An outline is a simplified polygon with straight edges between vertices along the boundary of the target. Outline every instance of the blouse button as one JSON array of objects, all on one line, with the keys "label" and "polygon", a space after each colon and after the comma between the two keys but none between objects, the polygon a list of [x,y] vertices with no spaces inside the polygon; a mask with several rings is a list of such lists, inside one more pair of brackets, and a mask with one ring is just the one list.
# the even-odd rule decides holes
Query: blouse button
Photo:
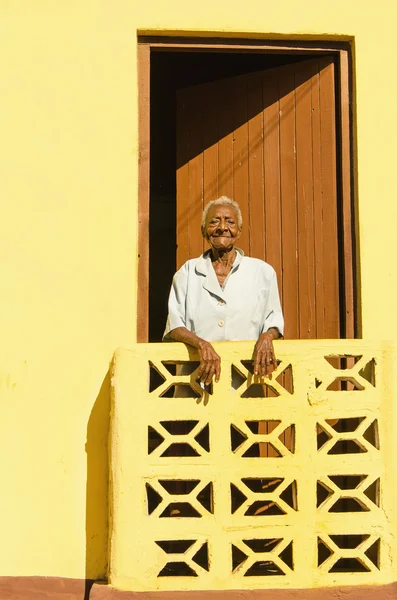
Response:
[{"label": "blouse button", "polygon": [[218,326],[221,327],[225,326],[224,325],[224,321],[222,320],[221,320],[218,322]]}]

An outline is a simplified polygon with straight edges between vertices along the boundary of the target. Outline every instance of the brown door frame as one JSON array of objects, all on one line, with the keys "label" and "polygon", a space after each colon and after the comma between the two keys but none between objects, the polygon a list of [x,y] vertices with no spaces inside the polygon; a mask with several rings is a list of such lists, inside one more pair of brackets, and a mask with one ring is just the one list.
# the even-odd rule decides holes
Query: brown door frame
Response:
[{"label": "brown door frame", "polygon": [[353,91],[351,72],[351,49],[349,43],[335,42],[321,42],[275,41],[204,38],[138,37],[139,121],[138,211],[138,286],[137,309],[137,342],[148,342],[149,306],[148,296],[149,290],[149,254],[150,158],[150,57],[152,52],[169,51],[225,52],[307,54],[309,59],[319,53],[333,53],[337,58],[339,68],[336,73],[338,108],[337,113],[339,117],[338,128],[339,152],[338,187],[341,200],[342,218],[339,224],[343,253],[341,277],[344,291],[344,312],[345,316],[344,337],[349,338],[360,337],[358,285],[358,240],[353,197],[353,172],[355,172],[352,155]]}]

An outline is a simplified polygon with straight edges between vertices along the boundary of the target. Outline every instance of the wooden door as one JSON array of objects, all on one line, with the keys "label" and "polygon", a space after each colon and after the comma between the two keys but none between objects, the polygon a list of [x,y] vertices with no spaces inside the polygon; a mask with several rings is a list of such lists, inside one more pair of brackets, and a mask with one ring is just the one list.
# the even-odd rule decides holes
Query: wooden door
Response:
[{"label": "wooden door", "polygon": [[335,68],[332,56],[309,60],[282,67],[217,81],[180,90],[177,99],[177,260],[178,268],[188,259],[197,256],[206,248],[200,230],[202,209],[208,202],[222,195],[227,195],[239,203],[243,216],[243,231],[239,244],[247,255],[263,259],[272,265],[277,273],[286,325],[285,336],[289,338],[337,338],[341,337],[340,320],[343,291],[340,287],[340,248],[338,238],[338,217],[335,106]]}]

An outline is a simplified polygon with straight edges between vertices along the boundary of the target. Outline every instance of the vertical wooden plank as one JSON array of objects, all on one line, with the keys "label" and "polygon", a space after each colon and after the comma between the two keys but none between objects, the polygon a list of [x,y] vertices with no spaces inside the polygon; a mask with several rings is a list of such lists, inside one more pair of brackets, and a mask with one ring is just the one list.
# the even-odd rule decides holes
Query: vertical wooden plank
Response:
[{"label": "vertical wooden plank", "polygon": [[233,134],[234,124],[232,103],[230,99],[233,95],[234,89],[234,78],[223,80],[219,90],[219,94],[217,101],[219,107],[218,118],[219,137],[218,150],[218,190],[219,196],[226,196],[233,198],[234,193],[233,186]]},{"label": "vertical wooden plank", "polygon": [[299,339],[299,296],[298,259],[297,210],[296,183],[296,151],[295,128],[295,98],[294,89],[295,85],[294,72],[290,70],[283,70],[279,76],[280,114],[279,136],[280,140],[280,162],[279,166],[280,174],[281,198],[282,228],[281,236],[283,245],[282,264],[283,308],[286,326],[285,331],[285,337],[291,339]]},{"label": "vertical wooden plank", "polygon": [[218,195],[218,145],[217,143],[210,146],[204,150],[203,161],[203,199],[204,207],[211,201],[217,199]]},{"label": "vertical wooden plank", "polygon": [[218,197],[218,141],[219,137],[218,128],[218,111],[217,100],[218,96],[219,82],[216,82],[209,88],[207,93],[202,95],[203,113],[206,117],[202,127],[203,131],[203,201],[204,207],[211,201]]},{"label": "vertical wooden plank", "polygon": [[[279,126],[280,148],[280,168],[281,206],[282,232],[282,267],[283,289],[283,307],[285,322],[285,336],[292,339],[299,338],[299,288],[298,265],[298,238],[297,221],[296,144],[295,113],[296,109],[295,102],[295,80],[294,69],[286,68],[280,70],[278,77],[278,83],[280,102],[280,117]],[[280,437],[286,447],[290,448],[292,443],[291,432],[287,431]],[[281,382],[287,389],[292,386],[291,374],[287,373],[282,376]]]},{"label": "vertical wooden plank", "polygon": [[149,308],[148,292],[149,288],[149,235],[150,177],[150,46],[146,44],[138,44],[138,71],[139,93],[139,145],[138,190],[138,284],[137,307],[137,342],[148,342]]},{"label": "vertical wooden plank", "polygon": [[276,270],[281,298],[283,302],[282,253],[281,219],[280,200],[280,159],[279,136],[279,109],[277,81],[274,76],[267,76],[265,71],[263,79],[263,102],[264,108],[263,112],[264,142],[264,188],[266,229],[265,234],[265,259]]},{"label": "vertical wooden plank", "polygon": [[341,187],[342,197],[343,225],[343,252],[345,320],[344,329],[341,333],[346,338],[355,338],[355,325],[356,319],[354,301],[354,280],[353,251],[354,225],[352,201],[351,166],[350,121],[349,86],[349,59],[348,52],[345,50],[339,52],[340,60],[340,107],[341,137],[340,141],[341,147],[341,171],[342,183]]},{"label": "vertical wooden plank", "polygon": [[324,271],[324,334],[327,339],[340,338],[340,324],[339,315],[340,309],[339,286],[339,269],[338,246],[337,217],[336,161],[335,103],[334,68],[334,64],[330,62],[320,70],[320,117],[321,139],[321,173],[323,200],[324,227],[323,234],[323,255],[326,261]]},{"label": "vertical wooden plank", "polygon": [[[280,200],[279,171],[278,109],[278,95],[277,84],[274,77],[267,77],[263,72],[256,77],[255,99],[257,108],[262,107],[261,113],[255,117],[253,132],[257,132],[253,140],[253,154],[251,163],[254,169],[249,180],[253,181],[256,173],[258,180],[251,192],[251,207],[250,214],[254,244],[260,253],[258,257],[267,260],[275,269],[281,282],[281,237],[280,233],[281,225],[279,204]],[[261,443],[259,447],[260,456],[271,457],[277,456],[277,452],[266,443]],[[258,433],[269,434],[275,428],[267,421],[263,421],[258,424]],[[262,156],[263,166],[260,170],[255,166],[256,146]],[[256,209],[263,218],[263,224],[260,224],[256,216]],[[264,385],[264,395],[269,397],[269,389]],[[260,237],[263,231],[264,238],[261,243]],[[258,128],[262,127],[262,134]],[[254,199],[254,192],[258,194]]]},{"label": "vertical wooden plank", "polygon": [[[265,259],[276,270],[281,300],[283,303],[282,268],[282,238],[280,172],[280,150],[279,129],[280,125],[279,118],[280,111],[278,81],[273,71],[263,74],[262,84],[263,110],[264,178],[265,221],[266,225],[265,236]],[[262,426],[267,434],[274,430],[274,423],[265,422]],[[267,456],[273,457],[279,454],[271,447],[267,447]],[[273,396],[268,387],[265,391],[266,396]]]},{"label": "vertical wooden plank", "polygon": [[312,141],[311,120],[312,116],[311,93],[311,65],[306,66],[297,66],[295,80],[296,151],[297,195],[298,265],[299,291],[299,330],[301,339],[316,338],[314,258],[315,251],[314,242],[313,192],[312,151]]},{"label": "vertical wooden plank", "polygon": [[248,152],[249,159],[248,166],[249,172],[248,176],[249,194],[249,220],[248,224],[249,229],[250,249],[250,256],[264,260],[265,256],[265,228],[264,183],[263,140],[263,109],[262,86],[262,73],[255,73],[250,75],[247,81]]},{"label": "vertical wooden plank", "polygon": [[205,126],[205,117],[203,113],[202,99],[203,93],[203,86],[196,86],[190,96],[190,111],[191,119],[189,137],[189,149],[190,153],[189,168],[189,192],[188,215],[189,213],[188,226],[189,259],[197,257],[203,252],[204,242],[201,232],[201,222],[203,207],[203,130]]},{"label": "vertical wooden plank", "polygon": [[177,185],[176,211],[177,221],[176,235],[177,239],[177,270],[189,259],[189,131],[191,115],[190,116],[189,95],[188,90],[180,90],[177,95],[177,118],[176,122],[177,136],[177,171],[176,175]]},{"label": "vertical wooden plank", "polygon": [[317,338],[321,339],[325,338],[324,315],[324,272],[323,239],[323,205],[321,174],[321,146],[319,88],[319,80],[318,65],[316,62],[312,67],[311,90],[312,116],[312,145],[313,167],[313,189],[314,211],[314,246],[315,262],[314,266],[315,272],[316,319]]},{"label": "vertical wooden plank", "polygon": [[239,205],[242,213],[243,223],[243,228],[241,236],[238,242],[238,246],[243,250],[245,254],[250,255],[249,222],[249,193],[248,188],[249,184],[248,163],[248,131],[247,108],[247,76],[235,78],[234,94],[232,99],[234,107],[233,161],[233,198]]}]

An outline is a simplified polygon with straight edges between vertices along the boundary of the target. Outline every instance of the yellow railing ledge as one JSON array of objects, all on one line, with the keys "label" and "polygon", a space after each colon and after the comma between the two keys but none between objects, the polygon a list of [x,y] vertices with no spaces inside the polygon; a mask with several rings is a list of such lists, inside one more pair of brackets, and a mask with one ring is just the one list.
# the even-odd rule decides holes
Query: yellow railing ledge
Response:
[{"label": "yellow railing ledge", "polygon": [[111,434],[111,525],[109,575],[111,586],[134,591],[242,589],[377,584],[392,582],[397,565],[397,493],[395,461],[397,447],[396,414],[396,345],[391,342],[373,342],[362,340],[303,340],[275,342],[278,366],[270,379],[256,378],[252,372],[253,342],[226,342],[213,345],[221,357],[221,381],[203,389],[197,380],[198,354],[180,343],[140,344],[116,352],[113,363]]}]

